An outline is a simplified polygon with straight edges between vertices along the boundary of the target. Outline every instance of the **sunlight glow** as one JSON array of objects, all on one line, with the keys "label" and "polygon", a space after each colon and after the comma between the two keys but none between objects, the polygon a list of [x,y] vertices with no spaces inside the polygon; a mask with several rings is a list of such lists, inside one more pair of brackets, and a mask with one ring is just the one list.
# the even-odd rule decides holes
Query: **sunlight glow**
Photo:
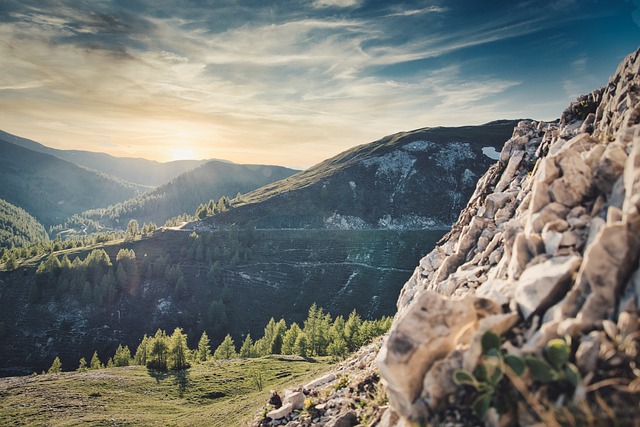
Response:
[{"label": "sunlight glow", "polygon": [[173,148],[169,149],[170,157],[170,161],[185,160],[193,160],[197,159],[195,152],[195,150],[187,145],[180,146]]}]

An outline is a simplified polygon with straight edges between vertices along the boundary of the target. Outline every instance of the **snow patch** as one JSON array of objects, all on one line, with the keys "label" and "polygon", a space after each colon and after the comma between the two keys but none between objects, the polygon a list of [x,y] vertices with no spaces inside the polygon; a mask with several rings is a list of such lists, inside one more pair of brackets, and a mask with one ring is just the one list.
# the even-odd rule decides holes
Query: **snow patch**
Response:
[{"label": "snow patch", "polygon": [[476,157],[475,153],[473,152],[469,143],[457,142],[452,142],[444,146],[435,157],[436,164],[444,169],[450,170],[462,161],[467,160],[475,159]]},{"label": "snow patch", "polygon": [[354,181],[350,181],[349,184],[350,187],[352,191],[356,189],[356,183]]},{"label": "snow patch", "polygon": [[493,160],[499,160],[500,156],[500,152],[499,152],[493,147],[483,147],[482,149],[482,153],[486,156]]},{"label": "snow patch", "polygon": [[363,161],[364,166],[367,167],[377,166],[376,177],[384,176],[388,178],[394,176],[407,177],[412,173],[412,169],[416,159],[405,151],[397,150],[382,156],[376,157]]},{"label": "snow patch", "polygon": [[331,229],[348,230],[357,230],[364,229],[368,228],[367,224],[364,220],[356,216],[344,215],[345,216],[335,213],[324,220],[324,224],[325,228]]},{"label": "snow patch", "polygon": [[172,307],[172,303],[169,299],[161,298],[158,302],[157,306],[156,307],[157,312],[161,315],[167,315],[170,311]]},{"label": "snow patch", "polygon": [[462,180],[463,185],[467,187],[470,187],[475,185],[477,180],[477,176],[470,170],[469,169],[465,169],[463,173]]},{"label": "snow patch", "polygon": [[418,141],[414,141],[403,146],[402,149],[409,152],[423,152],[430,148],[435,148],[436,144],[430,141],[426,141],[420,140]]}]

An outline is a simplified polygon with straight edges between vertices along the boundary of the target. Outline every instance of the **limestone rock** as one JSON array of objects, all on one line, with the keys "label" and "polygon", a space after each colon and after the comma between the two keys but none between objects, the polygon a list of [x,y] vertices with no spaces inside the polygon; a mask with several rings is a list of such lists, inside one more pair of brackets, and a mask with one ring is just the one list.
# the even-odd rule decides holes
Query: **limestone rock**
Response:
[{"label": "limestone rock", "polygon": [[293,410],[294,409],[292,404],[291,403],[287,403],[277,409],[275,409],[267,413],[267,417],[272,419],[273,420],[281,419],[284,418],[290,414]]},{"label": "limestone rock", "polygon": [[516,302],[524,317],[528,318],[535,312],[542,311],[554,304],[559,297],[563,296],[570,287],[572,275],[577,271],[581,264],[582,259],[577,256],[566,256],[554,258],[526,269],[522,274],[516,287],[514,297]]},{"label": "limestone rock", "polygon": [[294,410],[296,410],[302,408],[306,397],[305,397],[304,393],[300,392],[292,392],[294,393],[287,394],[284,399],[283,404],[285,405],[289,403],[291,404]]},{"label": "limestone rock", "polygon": [[419,398],[422,388],[424,376],[434,363],[448,354],[455,346],[465,331],[476,326],[479,318],[498,312],[499,308],[492,301],[471,296],[460,300],[450,299],[431,292],[426,292],[416,298],[395,322],[389,334],[388,340],[378,356],[377,362],[381,377],[387,389],[390,401],[394,407],[401,415],[414,420],[422,419],[427,413],[427,409]]}]

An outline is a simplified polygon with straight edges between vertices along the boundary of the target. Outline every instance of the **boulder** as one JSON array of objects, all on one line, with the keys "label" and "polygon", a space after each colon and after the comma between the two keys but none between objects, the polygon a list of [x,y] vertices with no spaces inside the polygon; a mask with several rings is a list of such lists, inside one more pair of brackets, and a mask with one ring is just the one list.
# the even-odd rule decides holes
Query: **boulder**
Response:
[{"label": "boulder", "polygon": [[567,291],[571,286],[571,279],[573,274],[577,271],[581,264],[582,258],[576,255],[553,258],[528,268],[523,272],[516,287],[514,295],[515,300],[520,310],[525,318],[529,318],[534,313],[543,311],[558,301]]},{"label": "boulder", "polygon": [[424,418],[428,413],[425,403],[419,399],[422,389],[425,375],[435,362],[443,358],[454,349],[465,332],[474,328],[480,318],[500,311],[498,305],[487,299],[468,296],[462,299],[451,299],[432,292],[424,292],[416,298],[396,320],[383,347],[378,356],[377,363],[383,383],[385,384],[390,401],[397,412],[406,417],[416,421]]},{"label": "boulder", "polygon": [[273,419],[271,420],[276,420],[284,418],[290,414],[293,410],[294,409],[292,404],[290,403],[286,403],[288,404],[284,404],[281,408],[275,409],[267,413],[267,417]]},{"label": "boulder", "polygon": [[288,404],[292,405],[294,410],[302,408],[306,397],[303,392],[292,392],[294,393],[287,394],[285,397],[284,401],[284,405]]}]

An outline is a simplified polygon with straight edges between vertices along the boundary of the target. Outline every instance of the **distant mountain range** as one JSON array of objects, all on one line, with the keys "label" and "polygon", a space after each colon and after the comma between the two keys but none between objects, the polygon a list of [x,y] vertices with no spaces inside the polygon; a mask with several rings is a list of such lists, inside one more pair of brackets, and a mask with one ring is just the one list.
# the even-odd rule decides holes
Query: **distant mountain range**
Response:
[{"label": "distant mountain range", "polygon": [[207,160],[185,160],[162,163],[140,158],[116,157],[103,153],[78,150],[61,150],[48,147],[32,140],[13,135],[0,130],[0,139],[33,151],[51,155],[56,157],[121,179],[144,187],[154,187],[164,184],[185,172],[205,163]]},{"label": "distant mountain range", "polygon": [[478,126],[426,128],[392,135],[375,142],[356,147],[286,179],[272,183],[242,196],[232,210],[220,213],[206,219],[203,224],[213,227],[224,227],[234,224],[241,226],[254,222],[258,228],[399,229],[413,229],[450,226],[473,192],[477,180],[495,160],[505,140],[509,138],[517,121],[497,121]]},{"label": "distant mountain range", "polygon": [[80,166],[48,154],[36,152],[5,141],[0,140],[0,198],[26,210],[46,227],[61,223],[69,216],[89,209],[107,206],[136,196],[143,192],[143,188]]},{"label": "distant mountain range", "polygon": [[136,219],[140,224],[152,222],[161,225],[171,218],[186,213],[193,215],[200,204],[213,200],[217,201],[224,196],[231,198],[235,197],[238,193],[244,193],[293,175],[299,171],[279,166],[253,165],[244,165],[214,160],[205,163],[190,171],[184,173],[169,182],[146,193],[104,209],[100,209],[84,212],[77,220],[97,221],[100,225],[109,228],[121,228],[127,225],[129,220]]},{"label": "distant mountain range", "polygon": [[162,163],[140,159],[114,157],[106,154],[83,151],[53,149],[36,142],[0,131],[0,198],[27,211],[46,227],[64,224],[73,216],[72,224],[84,226],[88,224],[98,222],[108,228],[125,228],[130,219],[162,225],[168,219],[185,213],[193,214],[200,204],[225,196],[230,198],[292,175],[299,171],[277,166],[253,165],[241,165],[221,160],[199,161],[186,161]]}]

